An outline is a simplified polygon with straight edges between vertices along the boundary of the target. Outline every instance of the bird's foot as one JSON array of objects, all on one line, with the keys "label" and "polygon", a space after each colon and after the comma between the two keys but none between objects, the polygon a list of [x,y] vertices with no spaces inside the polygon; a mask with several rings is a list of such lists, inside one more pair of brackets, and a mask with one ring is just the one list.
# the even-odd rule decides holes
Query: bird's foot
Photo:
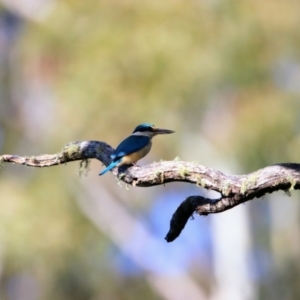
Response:
[{"label": "bird's foot", "polygon": [[132,167],[133,166],[141,168],[140,167],[137,163],[131,163]]}]

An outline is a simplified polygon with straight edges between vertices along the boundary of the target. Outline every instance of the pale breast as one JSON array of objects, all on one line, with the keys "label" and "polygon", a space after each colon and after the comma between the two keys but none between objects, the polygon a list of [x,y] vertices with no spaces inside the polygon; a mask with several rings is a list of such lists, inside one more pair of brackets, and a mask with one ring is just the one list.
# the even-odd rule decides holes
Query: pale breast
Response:
[{"label": "pale breast", "polygon": [[122,162],[122,164],[126,164],[135,163],[142,158],[148,154],[150,150],[152,145],[151,140],[148,145],[140,150],[136,152],[130,154],[123,157]]}]

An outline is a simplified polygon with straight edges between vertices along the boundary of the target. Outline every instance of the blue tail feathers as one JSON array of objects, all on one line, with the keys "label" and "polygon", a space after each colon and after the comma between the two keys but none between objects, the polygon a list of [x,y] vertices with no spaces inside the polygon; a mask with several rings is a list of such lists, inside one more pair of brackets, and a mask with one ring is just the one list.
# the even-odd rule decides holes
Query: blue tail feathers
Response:
[{"label": "blue tail feathers", "polygon": [[100,176],[104,175],[105,173],[109,171],[115,167],[120,163],[121,159],[118,160],[113,162],[102,171],[99,175]]}]

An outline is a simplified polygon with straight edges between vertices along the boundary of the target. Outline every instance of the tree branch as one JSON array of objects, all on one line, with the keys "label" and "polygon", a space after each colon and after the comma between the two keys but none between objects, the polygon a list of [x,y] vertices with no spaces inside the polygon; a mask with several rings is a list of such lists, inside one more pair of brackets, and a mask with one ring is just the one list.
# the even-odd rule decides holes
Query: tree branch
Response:
[{"label": "tree branch", "polygon": [[[214,190],[220,194],[219,199],[210,199],[199,196],[190,196],[177,208],[170,222],[170,229],[166,237],[166,241],[170,242],[178,237],[188,220],[195,212],[201,215],[207,215],[211,213],[219,213],[252,199],[261,197],[265,194],[280,190],[287,192],[291,190],[300,188],[300,164],[292,163],[285,163],[269,166],[249,174],[245,175],[229,175],[201,165],[197,163],[176,160],[172,161],[164,161],[151,164],[143,167],[133,166],[122,167],[113,169],[112,173],[121,180],[127,184],[142,187],[148,187],[178,181],[195,184],[209,190]],[[60,153],[49,155],[43,155],[27,157],[7,154],[0,156],[0,162],[15,163],[33,167],[48,167],[63,164],[77,160],[86,161],[89,159],[97,159],[107,165],[111,162],[110,155],[114,150],[111,146],[103,142],[97,141],[77,141],[66,144]]]}]

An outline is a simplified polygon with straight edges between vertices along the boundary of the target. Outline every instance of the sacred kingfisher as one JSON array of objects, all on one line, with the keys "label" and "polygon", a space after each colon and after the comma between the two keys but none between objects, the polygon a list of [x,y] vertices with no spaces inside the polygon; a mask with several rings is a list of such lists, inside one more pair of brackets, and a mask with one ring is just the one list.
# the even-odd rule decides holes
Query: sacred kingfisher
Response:
[{"label": "sacred kingfisher", "polygon": [[116,149],[111,155],[112,162],[99,174],[101,176],[115,167],[118,167],[124,165],[133,164],[148,154],[151,148],[152,144],[152,139],[155,135],[162,134],[169,134],[175,132],[171,130],[158,128],[152,124],[144,123],[135,128],[132,134],[120,143]]}]

